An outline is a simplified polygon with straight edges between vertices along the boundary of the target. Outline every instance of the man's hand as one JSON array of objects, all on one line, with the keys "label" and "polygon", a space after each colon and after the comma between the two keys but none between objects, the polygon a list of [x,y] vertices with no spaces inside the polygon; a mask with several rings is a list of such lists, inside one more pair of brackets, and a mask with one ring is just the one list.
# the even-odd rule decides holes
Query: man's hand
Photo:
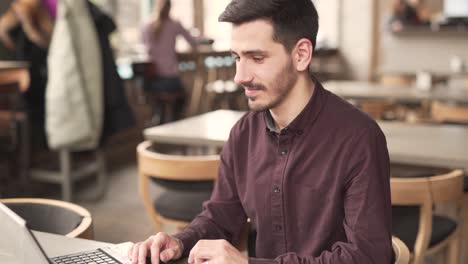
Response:
[{"label": "man's hand", "polygon": [[181,257],[183,250],[183,246],[181,241],[162,232],[160,232],[155,235],[150,237],[145,241],[134,244],[129,250],[128,255],[131,260],[133,264],[145,264],[146,260],[147,252],[150,251],[151,253],[151,264],[159,264],[160,260],[164,262],[177,259]]},{"label": "man's hand", "polygon": [[188,263],[191,264],[207,263],[212,264],[220,263],[225,264],[231,263],[234,264],[247,264],[248,260],[246,256],[242,255],[238,250],[225,240],[200,240],[192,249],[189,256]]}]

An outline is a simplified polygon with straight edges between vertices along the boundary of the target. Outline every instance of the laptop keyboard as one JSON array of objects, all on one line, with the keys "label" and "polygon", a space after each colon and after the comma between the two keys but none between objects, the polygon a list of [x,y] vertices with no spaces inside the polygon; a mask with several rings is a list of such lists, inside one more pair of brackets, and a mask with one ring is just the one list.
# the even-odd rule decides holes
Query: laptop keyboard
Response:
[{"label": "laptop keyboard", "polygon": [[90,251],[57,257],[50,259],[56,264],[119,264],[121,263],[109,255],[105,252],[99,249]]}]

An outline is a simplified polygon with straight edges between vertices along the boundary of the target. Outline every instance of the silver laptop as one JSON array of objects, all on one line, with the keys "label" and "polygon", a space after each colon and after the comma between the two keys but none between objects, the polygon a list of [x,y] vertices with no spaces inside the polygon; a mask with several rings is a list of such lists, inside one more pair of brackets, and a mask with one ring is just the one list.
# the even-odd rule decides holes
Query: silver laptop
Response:
[{"label": "silver laptop", "polygon": [[0,263],[5,264],[27,264],[31,263],[38,264],[60,264],[65,263],[72,264],[93,264],[97,263],[102,264],[110,263],[115,264],[123,263],[124,264],[131,263],[127,257],[119,253],[117,247],[100,248],[95,250],[82,252],[74,254],[49,258],[34,235],[28,227],[26,221],[20,217],[2,203],[0,203]]}]

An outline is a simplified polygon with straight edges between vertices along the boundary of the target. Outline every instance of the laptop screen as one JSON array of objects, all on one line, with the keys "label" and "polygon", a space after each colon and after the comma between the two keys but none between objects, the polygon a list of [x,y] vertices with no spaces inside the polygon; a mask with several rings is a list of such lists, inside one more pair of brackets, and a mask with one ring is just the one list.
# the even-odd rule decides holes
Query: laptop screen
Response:
[{"label": "laptop screen", "polygon": [[1,202],[0,205],[0,233],[2,237],[0,240],[0,263],[8,263],[15,264],[26,263],[49,264],[49,261],[41,248],[38,244],[30,230],[28,228],[25,221],[17,215]]}]

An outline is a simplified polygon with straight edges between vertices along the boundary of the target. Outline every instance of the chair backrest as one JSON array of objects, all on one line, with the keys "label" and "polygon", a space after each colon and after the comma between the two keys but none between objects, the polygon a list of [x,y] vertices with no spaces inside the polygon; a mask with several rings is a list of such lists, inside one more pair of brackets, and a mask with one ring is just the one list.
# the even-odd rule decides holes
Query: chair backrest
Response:
[{"label": "chair backrest", "polygon": [[439,122],[448,122],[464,124],[468,124],[468,107],[464,106],[450,105],[445,103],[439,102],[432,102],[431,109],[431,116],[434,121]]},{"label": "chair backrest", "polygon": [[58,234],[64,235],[68,237],[79,238],[92,239],[94,238],[92,217],[89,211],[78,205],[71,203],[58,200],[31,198],[14,198],[12,199],[0,199],[0,201],[11,209],[26,221],[30,227],[34,230]]},{"label": "chair backrest", "polygon": [[412,86],[415,81],[415,77],[414,75],[396,74],[383,74],[380,76],[379,83],[380,83],[384,85],[395,86]]},{"label": "chair backrest", "polygon": [[190,181],[198,181],[215,180],[217,176],[219,164],[219,155],[187,156],[163,154],[150,150],[152,144],[150,141],[146,141],[139,144],[137,148],[138,156],[138,167],[139,173],[150,177],[169,180]]},{"label": "chair backrest", "polygon": [[422,205],[427,202],[431,203],[437,203],[454,201],[458,201],[463,195],[463,170],[454,170],[445,174],[426,177],[404,178],[392,177],[390,181],[391,185],[392,205]]},{"label": "chair backrest", "polygon": [[413,251],[415,258],[421,258],[429,247],[432,225],[433,205],[437,203],[442,203],[451,202],[458,207],[463,195],[463,176],[464,174],[462,170],[454,170],[445,174],[427,177],[403,178],[391,177],[390,181],[391,185],[391,193],[392,205],[415,206],[420,206],[420,212],[419,227]]},{"label": "chair backrest", "polygon": [[395,264],[408,264],[410,260],[410,253],[408,247],[398,238],[394,236],[392,236],[392,246],[395,258]]},{"label": "chair backrest", "polygon": [[[175,181],[196,182],[214,180],[217,178],[219,163],[219,155],[191,156],[170,155],[159,153],[151,150],[152,142],[146,141],[139,144],[137,148],[139,183],[140,194],[145,207],[156,227],[156,231],[161,229],[160,222],[162,218],[155,210],[150,196],[148,183],[150,178]],[[171,222],[182,228],[187,223],[174,220]]]}]

